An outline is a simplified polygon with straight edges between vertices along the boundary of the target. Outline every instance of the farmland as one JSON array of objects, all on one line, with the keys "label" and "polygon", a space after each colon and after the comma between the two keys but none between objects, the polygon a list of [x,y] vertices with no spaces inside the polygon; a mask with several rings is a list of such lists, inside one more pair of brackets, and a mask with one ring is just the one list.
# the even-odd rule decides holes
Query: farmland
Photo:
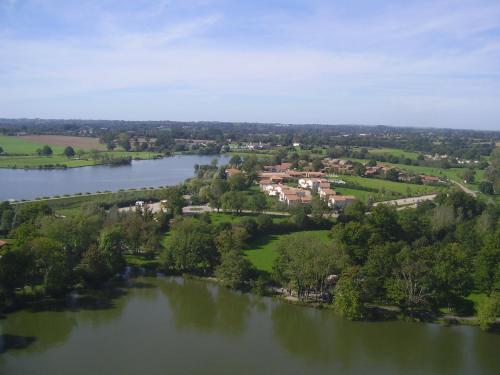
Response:
[{"label": "farmland", "polygon": [[106,146],[100,143],[99,142],[98,138],[90,137],[64,136],[60,135],[27,135],[23,136],[20,136],[21,139],[33,142],[44,145],[48,145],[52,147],[56,147],[63,148],[67,146],[70,146],[76,149],[89,150],[93,149],[100,150],[106,150]]},{"label": "farmland", "polygon": [[[0,136],[0,145],[4,150],[5,155],[0,156],[0,168],[22,168],[26,169],[47,168],[70,168],[103,164],[102,161],[95,157],[97,155],[113,158],[130,157],[133,159],[152,159],[158,156],[158,153],[148,152],[105,151],[105,146],[99,143],[97,138],[84,137],[47,135],[31,135],[27,136]],[[69,158],[63,155],[63,151],[66,146],[70,146],[77,150],[81,150],[77,158]],[[49,156],[40,156],[36,154],[37,150],[46,145],[49,145],[53,151],[53,155]]]},{"label": "farmland", "polygon": [[[32,139],[27,139],[23,137],[19,137],[9,136],[0,135],[0,145],[3,149],[5,153],[19,155],[26,155],[35,154],[37,149],[41,148],[48,143],[43,143],[36,141]],[[56,153],[62,153],[64,148],[64,147],[53,146],[53,151]]]}]

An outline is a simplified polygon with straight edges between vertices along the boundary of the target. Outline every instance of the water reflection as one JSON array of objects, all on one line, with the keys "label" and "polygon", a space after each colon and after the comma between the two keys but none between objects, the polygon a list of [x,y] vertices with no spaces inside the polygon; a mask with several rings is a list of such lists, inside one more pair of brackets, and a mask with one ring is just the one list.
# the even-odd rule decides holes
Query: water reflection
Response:
[{"label": "water reflection", "polygon": [[243,333],[245,326],[245,320],[249,313],[250,303],[249,296],[245,294],[236,293],[206,282],[187,279],[181,279],[177,278],[159,284],[161,290],[167,298],[173,313],[173,320],[176,327],[180,329],[191,329],[205,331],[216,331],[224,334],[233,335],[239,335]]},{"label": "water reflection", "polygon": [[190,279],[161,277],[157,278],[142,277],[134,280],[120,291],[100,293],[84,298],[68,299],[65,309],[60,305],[42,304],[35,308],[8,314],[0,323],[0,373],[72,373],[85,374],[89,372],[112,373],[164,373],[167,369],[175,373],[189,373],[218,374],[224,373],[351,374],[384,374],[393,373],[416,374],[500,374],[499,352],[500,336],[483,333],[474,327],[442,327],[438,325],[396,322],[371,323],[365,322],[350,322],[340,319],[331,311],[314,309],[285,304],[269,299],[234,292],[211,283]]}]

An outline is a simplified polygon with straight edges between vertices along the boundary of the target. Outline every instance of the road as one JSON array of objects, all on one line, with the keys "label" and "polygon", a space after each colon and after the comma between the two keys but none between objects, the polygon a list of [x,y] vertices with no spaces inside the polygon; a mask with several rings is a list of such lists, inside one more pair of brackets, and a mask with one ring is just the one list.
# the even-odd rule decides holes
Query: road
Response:
[{"label": "road", "polygon": [[[182,211],[184,215],[190,215],[203,213],[208,212],[208,213],[213,212],[217,212],[217,210],[212,208],[208,205],[192,205],[190,206],[185,206]],[[161,205],[158,201],[157,203],[152,203],[147,205],[154,213],[162,211]],[[267,211],[261,212],[268,215],[281,216],[288,216],[291,215],[287,212]],[[135,206],[120,208],[119,211],[124,212],[132,210],[135,210]],[[241,213],[254,213],[254,211],[248,210],[242,210]]]},{"label": "road", "polygon": [[452,182],[457,185],[466,193],[474,197],[475,198],[477,197],[477,193],[458,182],[453,180],[449,180]]},{"label": "road", "polygon": [[428,195],[416,197],[403,198],[401,199],[385,201],[377,202],[372,205],[377,206],[381,204],[388,205],[405,206],[412,205],[416,205],[416,204],[424,201],[433,200],[436,196],[436,194],[430,194],[432,195]]}]

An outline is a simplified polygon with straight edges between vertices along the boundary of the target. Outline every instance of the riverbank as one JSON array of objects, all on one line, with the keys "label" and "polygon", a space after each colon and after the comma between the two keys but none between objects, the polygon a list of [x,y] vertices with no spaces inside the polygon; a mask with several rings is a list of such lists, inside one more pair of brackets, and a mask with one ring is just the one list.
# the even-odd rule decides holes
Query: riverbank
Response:
[{"label": "riverbank", "polygon": [[117,151],[115,152],[99,152],[92,156],[86,154],[80,157],[67,157],[63,155],[39,156],[30,155],[16,156],[5,155],[0,157],[0,168],[13,169],[57,169],[76,168],[101,165],[114,165],[125,159],[136,160],[147,160],[165,157],[165,155],[151,152],[133,152]]}]

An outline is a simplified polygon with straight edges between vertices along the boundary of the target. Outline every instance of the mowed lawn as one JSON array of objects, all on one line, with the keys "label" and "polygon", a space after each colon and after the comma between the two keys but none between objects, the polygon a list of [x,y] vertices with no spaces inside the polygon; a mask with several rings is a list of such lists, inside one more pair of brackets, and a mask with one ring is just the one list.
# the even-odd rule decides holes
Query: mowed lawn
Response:
[{"label": "mowed lawn", "polygon": [[378,189],[383,189],[405,195],[409,193],[412,195],[420,195],[429,194],[441,190],[445,187],[427,185],[423,185],[400,182],[391,181],[377,178],[369,178],[357,176],[342,176],[341,178],[347,182],[361,186],[369,188]]},{"label": "mowed lawn", "polygon": [[[263,235],[253,241],[244,252],[247,258],[257,270],[271,273],[274,262],[278,256],[278,245],[287,237],[291,234],[271,235]],[[328,242],[329,240],[328,234],[331,231],[327,230],[317,230],[315,231],[308,231],[308,233],[312,233],[316,235],[323,241]]]},{"label": "mowed lawn", "polygon": [[42,156],[0,156],[0,168],[38,168],[39,166],[50,165],[65,165],[68,167],[79,167],[83,166],[96,165],[97,163],[92,160],[88,160],[70,159],[62,155],[57,155],[53,156],[46,157]]}]

